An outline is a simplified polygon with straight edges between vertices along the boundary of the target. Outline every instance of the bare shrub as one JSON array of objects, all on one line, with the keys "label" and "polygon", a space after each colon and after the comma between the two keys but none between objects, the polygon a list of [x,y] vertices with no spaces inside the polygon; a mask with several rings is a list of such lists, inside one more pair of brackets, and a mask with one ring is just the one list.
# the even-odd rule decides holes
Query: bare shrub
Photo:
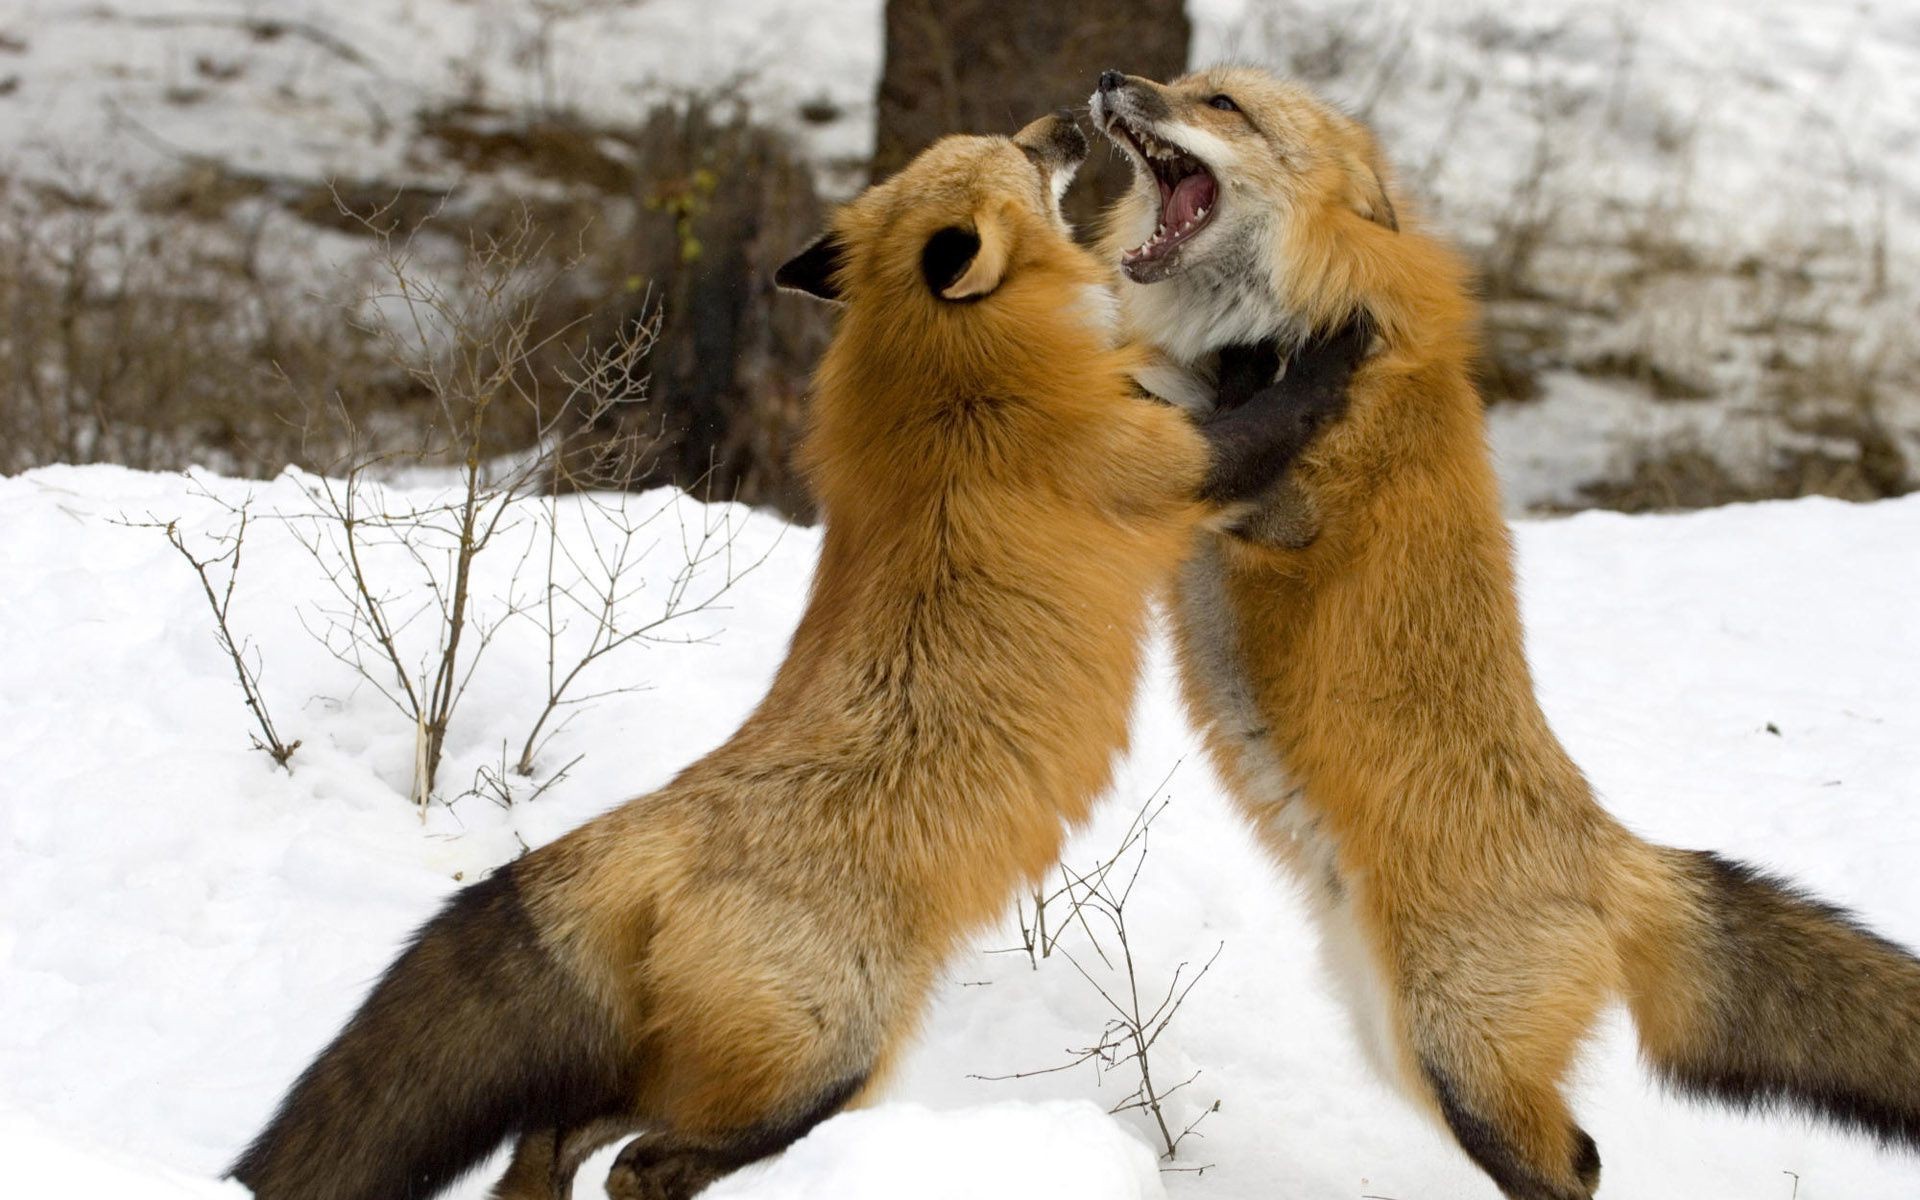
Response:
[{"label": "bare shrub", "polygon": [[290,760],[303,742],[283,739],[272,719],[261,685],[263,662],[257,647],[246,636],[235,636],[231,608],[240,573],[251,512],[250,501],[234,505],[219,500],[196,483],[195,493],[220,505],[233,520],[228,530],[213,537],[211,547],[200,553],[190,547],[177,519],[164,521],[150,516],[142,522],[122,517],[119,522],[131,527],[157,529],[197,576],[213,620],[215,640],[233,668],[248,710],[259,732],[252,740],[253,747],[267,753],[277,765],[291,771]]},{"label": "bare shrub", "polygon": [[[383,281],[369,296],[363,327],[432,403],[432,419],[405,453],[371,447],[346,409],[333,410],[349,449],[332,476],[314,477],[306,488],[316,507],[298,535],[333,587],[334,603],[320,607],[309,631],[408,719],[417,731],[413,798],[423,809],[434,793],[449,725],[481,658],[513,607],[485,618],[474,613],[474,564],[524,517],[515,502],[554,485],[554,467],[568,428],[636,396],[625,385],[638,377],[652,340],[643,325],[586,365],[561,395],[551,395],[542,375],[526,370],[531,357],[563,331],[539,334],[539,307],[567,266],[541,258],[545,240],[527,216],[502,237],[473,243],[457,283],[447,283],[417,261],[413,239],[396,243],[377,231]],[[377,477],[407,463],[418,465],[449,462],[456,483],[431,501],[417,502],[381,486]],[[411,564],[409,583],[399,587],[374,566],[374,558]],[[424,650],[415,654],[401,635],[425,617]],[[528,439],[542,451],[499,458],[500,447]]]},{"label": "bare shrub", "polygon": [[[549,723],[558,714],[603,697],[638,689],[638,683],[582,692],[578,686],[604,658],[632,644],[686,644],[693,639],[675,634],[672,627],[686,618],[713,609],[740,578],[763,559],[735,561],[735,530],[730,509],[703,509],[692,526],[677,494],[644,513],[636,513],[630,492],[583,496],[590,518],[572,537],[563,530],[558,488],[549,491],[536,547],[544,552],[544,577],[537,602],[517,608],[540,629],[546,644],[545,701],[524,740],[512,772],[522,777],[533,776],[536,757],[565,720],[550,730]],[[642,538],[663,530],[678,542],[678,564],[657,607],[635,620],[628,610],[646,584],[629,582],[636,567],[654,547]],[[575,620],[583,624],[588,638],[568,654],[561,639]],[[564,562],[572,571],[563,577],[560,566]]]},{"label": "bare shrub", "polygon": [[[1164,985],[1144,984],[1126,911],[1146,862],[1152,824],[1171,803],[1163,794],[1172,770],[1133,817],[1115,850],[1083,872],[1061,865],[1059,886],[1036,894],[1031,913],[1023,902],[1017,914],[1022,946],[1034,968],[1056,953],[1071,965],[1112,1014],[1088,1045],[1069,1051],[1066,1062],[1007,1074],[970,1076],[982,1080],[1007,1080],[1091,1066],[1099,1078],[1118,1070],[1134,1082],[1131,1090],[1108,1110],[1113,1113],[1138,1111],[1153,1122],[1165,1159],[1174,1160],[1188,1137],[1201,1137],[1196,1128],[1219,1107],[1219,1099],[1206,1104],[1183,1126],[1169,1119],[1170,1099],[1198,1080],[1198,1070],[1173,1083],[1155,1077],[1153,1051],[1179,1013],[1194,987],[1203,979],[1224,948],[1223,942],[1196,968],[1188,961],[1179,962]],[[1205,1171],[1209,1166],[1179,1169]]]},{"label": "bare shrub", "polygon": [[[633,451],[625,467],[635,488],[673,483],[809,519],[812,502],[791,458],[802,427],[805,380],[826,340],[831,316],[818,305],[779,295],[771,274],[825,219],[809,166],[783,136],[755,122],[742,102],[720,94],[673,97],[630,123],[598,123],[560,109],[499,109],[477,101],[426,109],[409,122],[407,159],[433,180],[364,178],[322,182],[265,174],[151,141],[179,167],[137,188],[131,212],[117,211],[87,186],[8,190],[0,229],[0,432],[8,436],[0,470],[55,462],[111,461],[154,470],[202,463],[229,474],[270,475],[288,463],[323,472],[351,450],[398,451],[436,405],[419,380],[400,369],[366,322],[339,320],[340,309],[363,291],[363,277],[315,293],[300,237],[310,227],[363,240],[365,258],[353,270],[379,275],[383,241],[410,241],[417,260],[454,279],[470,244],[506,241],[528,215],[541,228],[571,231],[528,248],[556,276],[536,313],[519,370],[555,396],[577,362],[615,344],[641,322],[655,322],[651,403],[598,411],[571,447],[602,466],[609,450]],[[527,410],[492,421],[489,455],[530,452],[541,424]],[[337,409],[349,408],[358,445],[349,447]],[[353,245],[331,237],[328,250],[353,259]]]},{"label": "bare shrub", "polygon": [[803,427],[803,398],[808,374],[826,342],[831,318],[822,306],[780,294],[771,281],[776,266],[817,232],[825,216],[808,167],[783,137],[753,122],[746,107],[725,97],[697,96],[659,106],[638,127],[597,124],[567,114],[535,119],[470,105],[438,110],[422,116],[422,137],[433,153],[473,173],[520,172],[551,182],[549,190],[531,199],[461,201],[452,206],[458,225],[491,237],[514,222],[523,203],[548,227],[583,230],[566,252],[577,264],[550,296],[541,319],[574,331],[534,356],[529,367],[550,372],[621,327],[656,312],[660,323],[650,365],[650,403],[604,412],[580,446],[609,440],[645,450],[634,466],[634,487],[673,484],[810,520],[813,503],[791,457]]},{"label": "bare shrub", "polygon": [[[430,421],[404,447],[389,433],[384,450],[364,438],[348,413],[334,413],[352,450],[327,474],[305,482],[314,509],[295,521],[299,538],[321,568],[333,592],[307,619],[308,631],[390,704],[416,730],[412,798],[423,809],[436,793],[446,741],[460,703],[487,650],[510,621],[527,620],[539,628],[546,647],[545,695],[510,766],[503,746],[501,770],[482,769],[470,790],[509,804],[557,729],[554,717],[636,685],[591,690],[585,685],[597,665],[628,646],[687,641],[672,626],[715,606],[755,561],[735,561],[735,512],[631,494],[651,451],[641,440],[604,434],[622,409],[643,407],[660,321],[646,314],[594,341],[584,339],[588,316],[566,319],[582,260],[540,233],[541,221],[525,210],[498,235],[473,241],[457,271],[419,257],[426,226],[401,239],[376,231],[381,277],[356,317],[429,403]],[[639,616],[634,603],[649,586],[638,570],[663,541],[673,543],[681,558],[653,604]],[[503,595],[476,591],[477,568],[503,545],[520,547]],[[401,492],[388,481],[420,476],[452,479],[439,493]],[[536,797],[572,768],[569,761],[530,793]],[[530,596],[529,566],[541,576]],[[562,493],[579,493],[563,510]]]}]

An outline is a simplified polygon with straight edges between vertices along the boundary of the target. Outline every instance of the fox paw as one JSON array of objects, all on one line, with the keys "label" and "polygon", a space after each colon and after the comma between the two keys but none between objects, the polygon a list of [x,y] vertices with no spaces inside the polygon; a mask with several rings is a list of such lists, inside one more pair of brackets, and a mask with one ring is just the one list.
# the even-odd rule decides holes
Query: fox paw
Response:
[{"label": "fox paw", "polygon": [[638,1137],[620,1151],[605,1182],[609,1200],[686,1200],[729,1171],[709,1153],[690,1148],[668,1135],[654,1135]]}]

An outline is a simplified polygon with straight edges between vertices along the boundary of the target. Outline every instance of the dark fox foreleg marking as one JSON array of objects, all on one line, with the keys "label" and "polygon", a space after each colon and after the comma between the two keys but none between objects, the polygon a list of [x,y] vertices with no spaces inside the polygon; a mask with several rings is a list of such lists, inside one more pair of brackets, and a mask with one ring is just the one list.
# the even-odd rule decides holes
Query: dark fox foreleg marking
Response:
[{"label": "dark fox foreleg marking", "polygon": [[1616,962],[1606,951],[1606,929],[1597,913],[1584,904],[1543,904],[1507,909],[1485,904],[1460,913],[1396,913],[1388,943],[1394,947],[1389,971],[1405,1059],[1464,1152],[1496,1182],[1508,1200],[1590,1200],[1600,1178],[1600,1159],[1594,1140],[1575,1122],[1561,1089],[1583,1041],[1606,1004]]},{"label": "dark fox foreleg marking", "polygon": [[1285,375],[1241,397],[1270,354],[1277,358],[1270,347],[1230,348],[1222,352],[1220,406],[1197,425],[1211,453],[1210,469],[1201,489],[1201,498],[1222,505],[1253,499],[1284,474],[1326,424],[1344,413],[1350,379],[1373,339],[1370,321],[1358,315],[1335,333],[1309,341],[1288,359]]},{"label": "dark fox foreleg marking", "polygon": [[610,1200],[687,1200],[714,1181],[746,1165],[777,1154],[845,1106],[867,1084],[866,1072],[843,1079],[822,1093],[803,1112],[719,1136],[693,1137],[667,1132],[647,1134],[628,1144],[618,1155],[605,1186]]}]

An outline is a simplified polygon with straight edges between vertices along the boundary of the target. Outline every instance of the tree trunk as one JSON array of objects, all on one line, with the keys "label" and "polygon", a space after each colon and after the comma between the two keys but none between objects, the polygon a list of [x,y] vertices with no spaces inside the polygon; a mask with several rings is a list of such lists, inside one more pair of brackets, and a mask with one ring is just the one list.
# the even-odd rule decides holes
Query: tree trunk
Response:
[{"label": "tree trunk", "polygon": [[[999,0],[888,0],[885,17],[885,64],[878,95],[873,175],[877,180],[894,171],[935,138],[950,132],[1010,133],[1031,119],[1065,105],[1084,107],[1101,69],[1112,68],[1161,80],[1186,70],[1190,30],[1183,0],[1048,0],[1018,5]],[[1102,205],[1127,186],[1127,163],[1097,144],[1066,202],[1067,216],[1085,234]]]}]

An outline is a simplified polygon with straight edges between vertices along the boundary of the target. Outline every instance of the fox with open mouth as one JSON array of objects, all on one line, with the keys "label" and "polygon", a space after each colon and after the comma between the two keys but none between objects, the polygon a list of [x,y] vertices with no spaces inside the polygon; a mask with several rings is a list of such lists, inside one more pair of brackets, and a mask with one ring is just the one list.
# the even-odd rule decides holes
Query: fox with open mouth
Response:
[{"label": "fox with open mouth", "polygon": [[232,1169],[259,1200],[429,1200],[511,1137],[516,1147],[494,1200],[567,1200],[578,1166],[601,1145],[644,1129],[615,1159],[606,1186],[615,1200],[684,1200],[740,1166],[772,1155],[872,1089],[908,1042],[951,956],[1044,873],[1105,788],[1125,737],[1153,595],[1188,554],[1196,526],[1223,520],[1287,467],[1314,415],[1340,405],[1359,339],[1307,348],[1268,397],[1199,421],[1139,393],[1132,374],[1147,356],[1113,338],[1104,266],[1070,238],[1058,199],[1088,150],[1078,126],[1056,114],[1008,136],[949,135],[840,208],[821,237],[781,268],[774,282],[840,306],[815,382],[802,452],[825,524],[805,609],[764,701],[731,737],[655,791],[630,799],[457,893],[404,950]]},{"label": "fox with open mouth", "polygon": [[[1106,71],[1091,104],[1094,122],[1135,164],[1136,186],[1110,210],[1102,248],[1121,274],[1123,332],[1157,345],[1177,366],[1228,379],[1247,376],[1245,343],[1290,342],[1361,319],[1373,334],[1372,353],[1354,373],[1344,409],[1317,435],[1251,521],[1229,534],[1203,534],[1178,581],[1172,614],[1185,698],[1230,792],[1269,852],[1301,882],[1335,977],[1380,1065],[1513,1200],[1590,1200],[1600,1178],[1600,1153],[1572,1116],[1561,1086],[1603,1009],[1624,1000],[1650,1067],[1680,1093],[1745,1109],[1790,1106],[1909,1149],[1920,1149],[1920,961],[1843,913],[1744,863],[1644,842],[1605,811],[1541,713],[1525,656],[1510,544],[1473,377],[1479,322],[1465,266],[1447,246],[1395,212],[1379,150],[1367,128],[1303,90],[1253,68],[1210,69],[1166,84]],[[1172,371],[1145,381],[1167,398],[1204,409],[1215,393]]]},{"label": "fox with open mouth", "polygon": [[1091,105],[1093,122],[1133,161],[1137,185],[1110,209],[1101,245],[1133,285],[1121,289],[1128,322],[1182,365],[1195,365],[1223,346],[1280,336],[1298,339],[1311,326],[1331,327],[1340,323],[1318,295],[1295,282],[1294,264],[1327,256],[1340,242],[1328,225],[1349,216],[1387,233],[1398,229],[1398,219],[1384,186],[1380,154],[1365,126],[1259,71],[1223,68],[1164,85],[1110,71],[1103,74]]}]

